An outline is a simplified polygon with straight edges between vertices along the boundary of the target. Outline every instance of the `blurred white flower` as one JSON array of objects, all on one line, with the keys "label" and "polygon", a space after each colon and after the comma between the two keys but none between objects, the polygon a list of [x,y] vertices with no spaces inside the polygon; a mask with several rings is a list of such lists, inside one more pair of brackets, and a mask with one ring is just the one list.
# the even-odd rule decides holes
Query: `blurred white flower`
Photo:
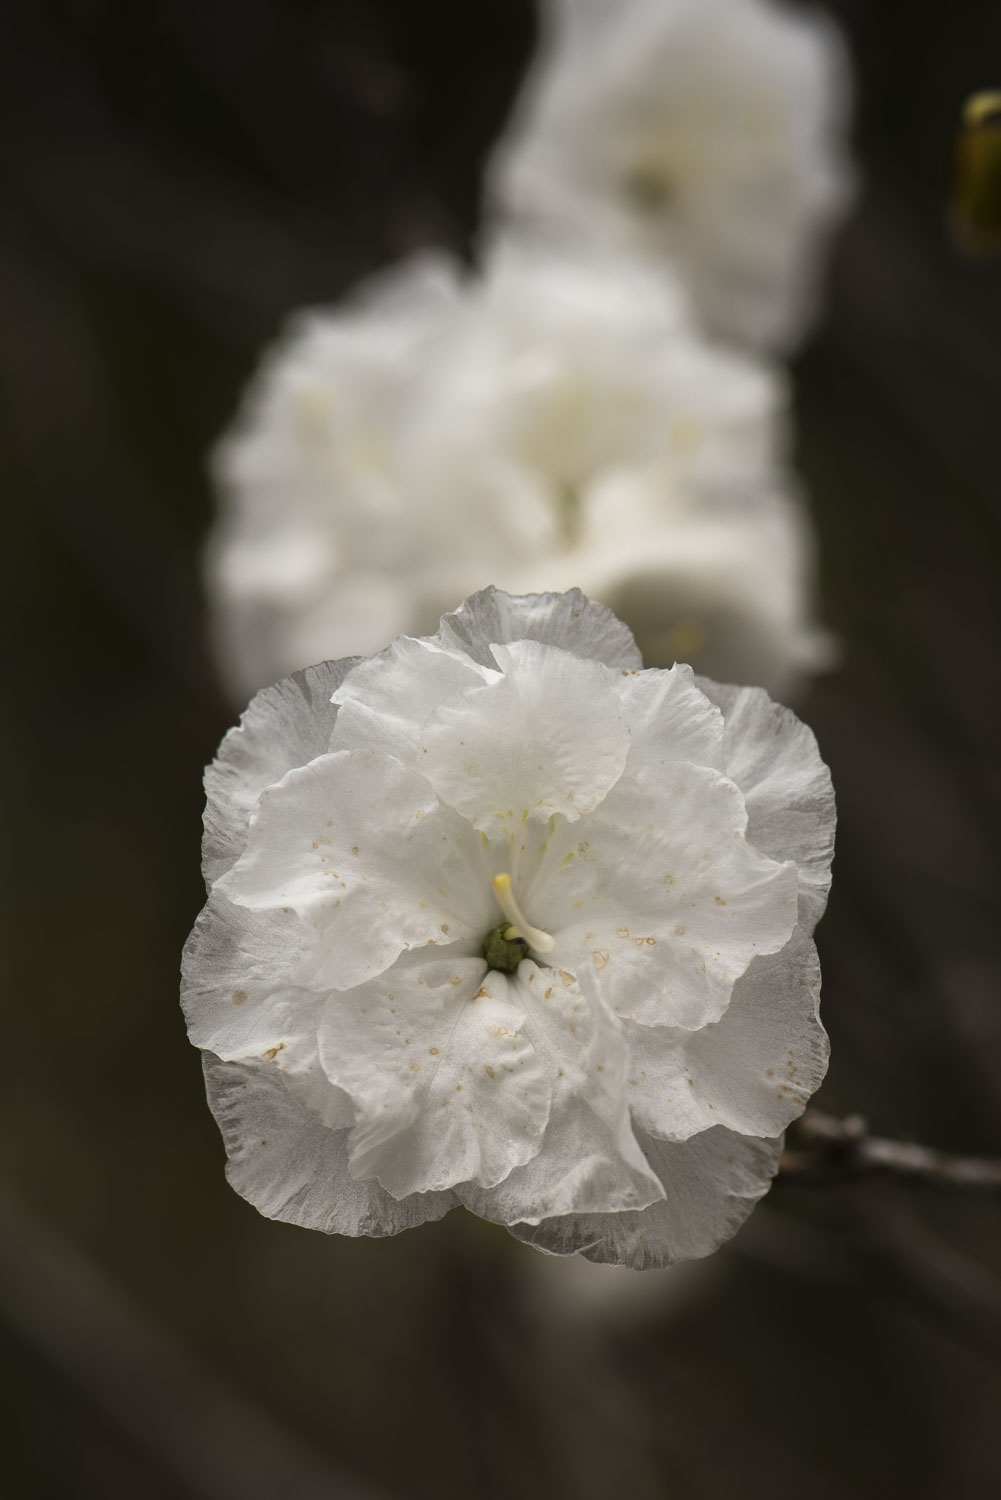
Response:
[{"label": "blurred white flower", "polygon": [[613,254],[572,255],[508,242],[497,244],[482,276],[466,280],[445,260],[421,258],[378,280],[364,297],[340,311],[303,319],[265,366],[216,464],[225,506],[210,548],[208,573],[219,659],[239,696],[311,661],[381,650],[397,633],[429,631],[453,599],[494,582],[517,591],[581,586],[636,624],[650,665],[670,665],[677,655],[725,680],[756,682],[786,697],[802,673],[822,664],[827,643],[810,619],[812,560],[808,523],[792,499],[784,463],[786,387],[769,365],[704,343],[692,324],[685,298],[668,277]]},{"label": "blurred white flower", "polygon": [[849,76],[840,39],[827,16],[770,0],[543,0],[543,44],[512,121],[487,172],[487,198],[499,221],[529,225],[573,242],[616,244],[666,260],[682,275],[708,330],[755,347],[786,351],[796,343],[811,312],[826,243],[851,194],[845,144]]},{"label": "blurred white flower", "polygon": [[[405,454],[416,421],[422,383],[459,295],[457,269],[443,259],[425,257],[372,282],[336,314],[308,313],[296,317],[285,340],[268,355],[248,392],[236,427],[220,446],[214,463],[223,505],[208,547],[206,574],[216,652],[226,678],[239,700],[297,667],[339,655],[376,652],[402,631],[414,629],[424,590],[435,591],[433,526],[438,511],[422,517],[408,498]],[[429,629],[441,611],[436,604],[427,612]]]},{"label": "blurred white flower", "polygon": [[760,691],[696,683],[688,667],[643,671],[627,629],[578,593],[514,598],[489,589],[443,620],[434,638],[403,638],[371,661],[314,667],[259,694],[207,774],[205,866],[211,896],[185,951],[185,1004],[192,1041],[205,1049],[209,1099],[225,1135],[231,1183],[266,1215],[336,1233],[386,1235],[463,1205],[541,1248],[640,1268],[705,1255],[740,1225],[775,1173],[780,1132],[801,1110],[826,1068],[826,1038],[817,1016],[819,971],[810,935],[825,903],[834,830],[831,785],[809,730]]},{"label": "blurred white flower", "polygon": [[798,504],[778,494],[763,496],[749,509],[706,506],[687,515],[683,524],[663,525],[644,520],[644,494],[635,492],[635,510],[612,492],[605,515],[597,514],[580,546],[547,568],[545,578],[554,589],[579,585],[627,621],[647,666],[667,666],[676,661],[690,662],[710,678],[759,685],[778,701],[794,696],[804,676],[835,664],[835,638],[808,620],[807,609],[814,554],[808,520]]}]

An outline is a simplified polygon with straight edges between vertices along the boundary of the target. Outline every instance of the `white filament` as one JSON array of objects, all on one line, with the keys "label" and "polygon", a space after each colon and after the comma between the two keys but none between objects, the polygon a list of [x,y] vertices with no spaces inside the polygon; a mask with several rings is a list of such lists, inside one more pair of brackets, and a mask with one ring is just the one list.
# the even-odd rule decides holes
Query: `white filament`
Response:
[{"label": "white filament", "polygon": [[541,953],[549,953],[555,948],[555,942],[553,936],[528,923],[517,902],[512,889],[511,876],[505,872],[492,877],[492,884],[495,895],[502,912],[513,925],[505,931],[504,936],[507,940],[522,939],[532,948]]}]

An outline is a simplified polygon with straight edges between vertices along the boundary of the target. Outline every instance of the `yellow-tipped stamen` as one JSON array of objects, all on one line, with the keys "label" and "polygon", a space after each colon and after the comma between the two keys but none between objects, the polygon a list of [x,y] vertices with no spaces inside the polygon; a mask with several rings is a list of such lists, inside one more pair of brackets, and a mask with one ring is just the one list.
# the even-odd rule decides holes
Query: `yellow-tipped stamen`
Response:
[{"label": "yellow-tipped stamen", "polygon": [[538,952],[549,953],[555,948],[555,941],[552,936],[528,923],[518,905],[512,889],[511,876],[505,872],[492,877],[492,884],[495,895],[502,912],[512,924],[504,933],[504,938],[510,941],[521,939]]}]

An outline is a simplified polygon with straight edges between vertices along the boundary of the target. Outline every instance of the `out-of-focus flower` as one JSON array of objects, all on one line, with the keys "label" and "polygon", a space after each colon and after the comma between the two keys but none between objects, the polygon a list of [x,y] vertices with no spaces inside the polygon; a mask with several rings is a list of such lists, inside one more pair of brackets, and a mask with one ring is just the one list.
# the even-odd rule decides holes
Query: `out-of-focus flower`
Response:
[{"label": "out-of-focus flower", "polygon": [[548,567],[545,577],[554,589],[578,584],[628,622],[647,665],[666,666],[676,661],[695,662],[699,671],[717,680],[756,684],[780,701],[795,695],[804,676],[835,664],[837,651],[834,637],[808,620],[807,604],[811,591],[813,547],[807,519],[797,504],[779,494],[763,497],[748,510],[706,508],[692,511],[683,523],[666,526],[644,522],[644,495],[635,493],[635,510],[612,493],[604,516],[597,513],[579,547]]},{"label": "out-of-focus flower", "polygon": [[769,365],[707,344],[694,327],[683,295],[669,277],[614,254],[582,255],[501,242],[480,277],[463,282],[450,262],[420,258],[377,282],[367,296],[339,312],[304,319],[267,363],[217,461],[225,508],[210,548],[209,575],[220,661],[239,696],[311,661],[381,649],[399,632],[425,633],[455,598],[494,582],[517,591],[578,586],[616,606],[642,636],[649,664],[668,666],[678,656],[722,679],[755,682],[786,697],[802,673],[822,664],[826,641],[810,619],[812,563],[808,524],[792,500],[784,463],[785,385]]},{"label": "out-of-focus flower", "polygon": [[373,660],[311,668],[259,694],[207,773],[205,868],[211,896],[185,951],[185,1002],[191,1039],[205,1050],[209,1097],[226,1139],[231,1183],[265,1214],[336,1233],[386,1235],[463,1205],[543,1249],[642,1268],[704,1255],[737,1229],[774,1174],[781,1131],[801,1110],[826,1068],[826,1038],[817,1016],[819,971],[810,934],[825,904],[834,829],[831,785],[810,731],[760,691],[697,683],[688,667],[643,671],[630,633],[605,609],[574,593],[515,598],[488,589],[445,618],[433,638],[403,638]]},{"label": "out-of-focus flower", "polygon": [[851,193],[844,141],[848,74],[839,37],[827,17],[770,0],[543,0],[544,43],[512,122],[488,171],[488,199],[501,222],[513,220],[574,241],[612,243],[668,260],[683,277],[707,329],[759,349],[787,350],[798,340],[811,310],[825,244]]},{"label": "out-of-focus flower", "polygon": [[[206,573],[216,653],[225,676],[239,700],[294,669],[336,656],[378,651],[402,631],[432,627],[441,609],[436,596],[448,586],[436,577],[435,558],[443,538],[434,529],[441,508],[409,500],[406,457],[422,405],[420,391],[459,296],[457,270],[448,260],[428,256],[373,281],[337,312],[298,315],[285,339],[265,360],[247,395],[236,428],[220,445],[214,465],[223,504],[208,547]],[[425,625],[415,624],[424,604]],[[428,609],[425,594],[436,595]]]}]

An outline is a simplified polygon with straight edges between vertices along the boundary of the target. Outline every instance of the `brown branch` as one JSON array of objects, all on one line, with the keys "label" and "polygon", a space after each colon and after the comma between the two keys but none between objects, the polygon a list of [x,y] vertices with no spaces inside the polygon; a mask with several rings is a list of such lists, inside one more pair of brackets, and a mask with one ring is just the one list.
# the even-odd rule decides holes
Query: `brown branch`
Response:
[{"label": "brown branch", "polygon": [[896,1177],[936,1187],[984,1192],[1001,1192],[1001,1159],[962,1156],[922,1145],[869,1135],[865,1120],[856,1114],[839,1119],[816,1110],[808,1110],[799,1123],[799,1136],[808,1144],[803,1148],[784,1151],[780,1163],[781,1178],[791,1182],[814,1183],[849,1180],[874,1173],[889,1173]]}]

